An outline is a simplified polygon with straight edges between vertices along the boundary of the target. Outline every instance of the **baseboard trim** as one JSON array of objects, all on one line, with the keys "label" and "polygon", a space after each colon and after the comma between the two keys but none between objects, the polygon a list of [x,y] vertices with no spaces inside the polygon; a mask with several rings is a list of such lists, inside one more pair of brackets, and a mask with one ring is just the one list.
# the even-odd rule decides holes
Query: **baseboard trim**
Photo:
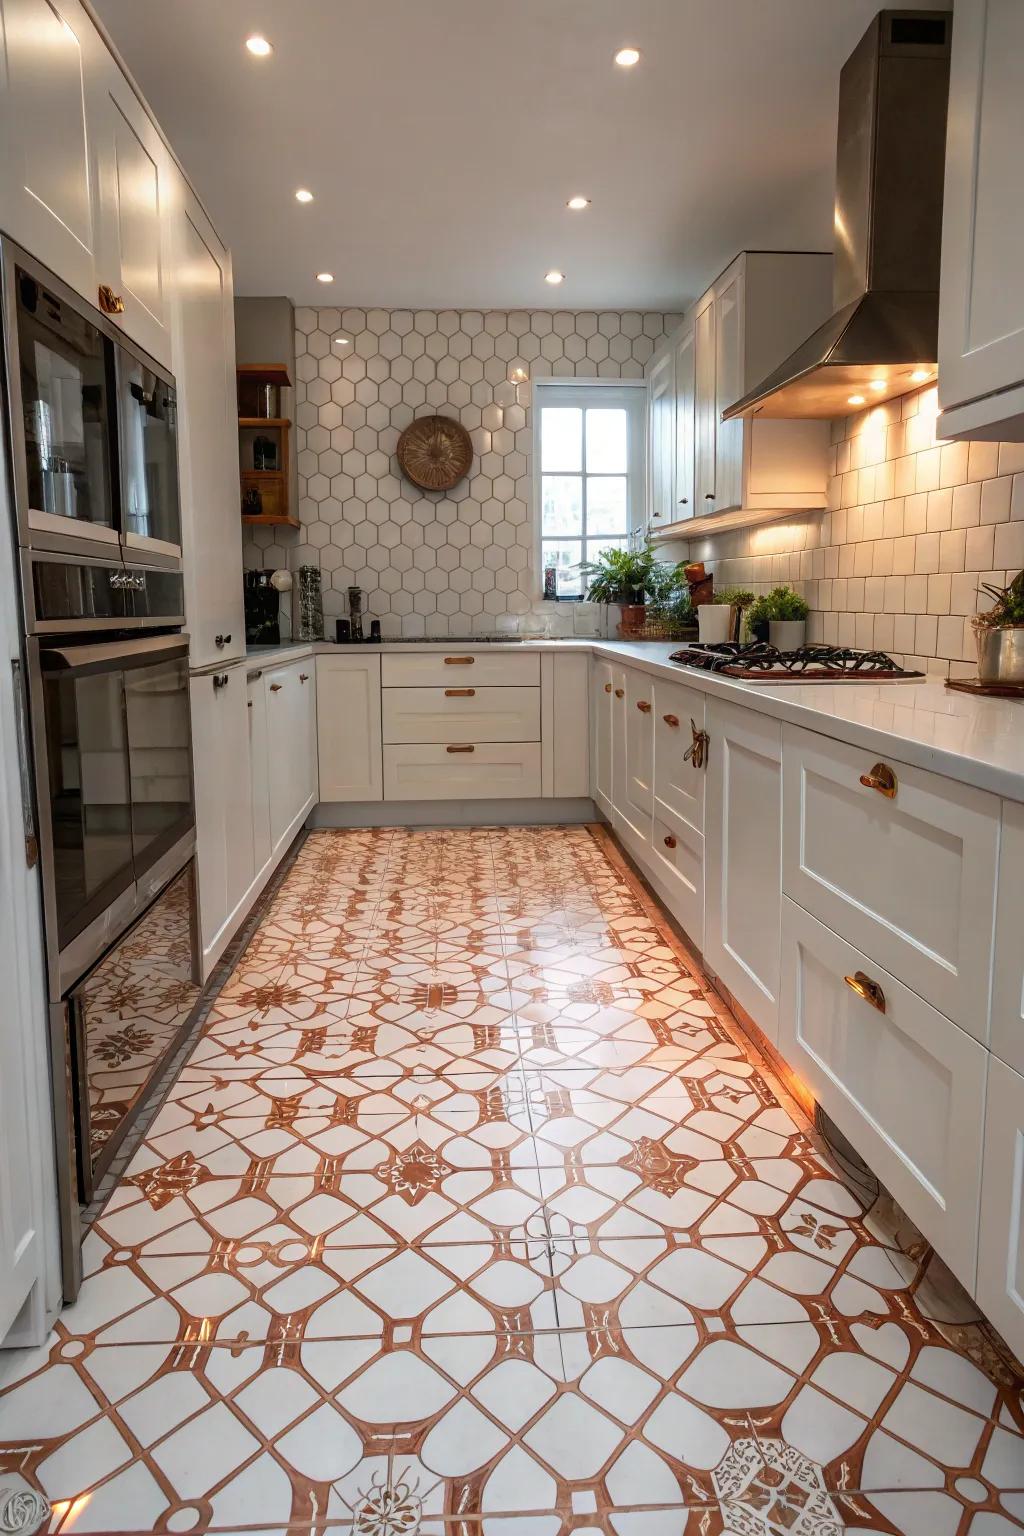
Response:
[{"label": "baseboard trim", "polygon": [[594,801],[589,798],[540,798],[449,801],[340,803],[322,802],[315,807],[307,823],[311,829],[437,826],[519,826],[585,824],[596,820]]}]

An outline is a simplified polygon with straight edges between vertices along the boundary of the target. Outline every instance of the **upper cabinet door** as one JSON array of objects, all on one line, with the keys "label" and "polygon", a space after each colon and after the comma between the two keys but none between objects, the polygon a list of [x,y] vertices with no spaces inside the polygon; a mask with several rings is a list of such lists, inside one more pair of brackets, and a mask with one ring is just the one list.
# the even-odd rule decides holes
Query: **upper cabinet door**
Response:
[{"label": "upper cabinet door", "polygon": [[714,511],[723,512],[743,505],[743,472],[744,424],[741,419],[722,421],[722,412],[743,394],[744,362],[744,280],[742,268],[737,265],[730,269],[716,287],[714,304],[715,348],[714,420],[715,428],[715,456]]},{"label": "upper cabinet door", "polygon": [[710,293],[695,316],[695,476],[695,516],[716,511],[716,434],[717,420],[715,379],[716,369],[715,325],[716,315],[713,297]]},{"label": "upper cabinet door", "polygon": [[670,347],[652,363],[648,381],[650,422],[650,519],[653,526],[667,525],[675,520],[672,502],[674,482],[674,351]]},{"label": "upper cabinet door", "polygon": [[1024,200],[1020,195],[1020,168],[1024,147],[1024,94],[1020,87],[1021,60],[1024,56],[1024,7],[1019,0],[958,0],[954,14],[943,221],[939,342],[939,395],[944,411],[992,396],[988,404],[972,406],[948,425],[969,435],[1024,437]]},{"label": "upper cabinet door", "polygon": [[695,328],[691,321],[677,338],[675,349],[675,473],[673,522],[694,516],[695,510],[696,387]]},{"label": "upper cabinet door", "polygon": [[97,285],[111,288],[124,304],[124,311],[111,317],[132,339],[168,368],[171,364],[166,238],[170,157],[155,128],[112,59],[107,61],[101,90],[96,93],[94,140],[100,196],[101,217],[97,261]]},{"label": "upper cabinet door", "polygon": [[96,304],[96,194],[89,136],[90,95],[95,86],[101,43],[78,0],[1,0],[8,80],[2,110],[5,168],[4,230],[90,303]]}]

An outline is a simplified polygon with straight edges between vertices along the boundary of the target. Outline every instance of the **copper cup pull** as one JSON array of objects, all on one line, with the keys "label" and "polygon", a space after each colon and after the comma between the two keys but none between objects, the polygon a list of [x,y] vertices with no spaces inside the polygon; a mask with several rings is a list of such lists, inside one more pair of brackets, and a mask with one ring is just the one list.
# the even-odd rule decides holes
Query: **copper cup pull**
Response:
[{"label": "copper cup pull", "polygon": [[270,691],[274,692],[281,691],[283,685],[276,683],[270,683]]},{"label": "copper cup pull", "polygon": [[652,706],[648,701],[640,700],[635,703],[638,710],[644,713],[650,713]]},{"label": "copper cup pull", "polygon": [[620,688],[616,688],[614,691],[615,697],[618,699],[622,699],[624,696],[624,689]]},{"label": "copper cup pull", "polygon": [[612,691],[612,684],[609,682],[604,685],[604,691],[609,695]]},{"label": "copper cup pull", "polygon": [[125,310],[125,304],[122,296],[114,292],[110,285],[100,284],[98,291],[99,307],[103,313],[111,315],[123,314]]},{"label": "copper cup pull", "polygon": [[886,1000],[884,992],[881,986],[862,971],[858,970],[851,976],[847,974],[844,978],[845,984],[863,1000],[882,1014],[886,1014]]},{"label": "copper cup pull", "polygon": [[475,688],[448,688],[444,690],[444,696],[449,698],[462,697],[474,697],[476,692]]},{"label": "copper cup pull", "polygon": [[898,786],[897,778],[892,769],[882,762],[875,764],[869,773],[861,775],[859,781],[863,786],[876,791],[890,799],[895,798]]},{"label": "copper cup pull", "polygon": [[670,849],[675,849],[677,846],[677,840],[675,836],[670,835],[666,835],[663,840],[665,846]]},{"label": "copper cup pull", "polygon": [[665,723],[672,728],[679,728],[680,722],[678,717],[672,714],[667,714],[662,717]]},{"label": "copper cup pull", "polygon": [[475,749],[474,745],[466,744],[460,744],[456,745],[448,745],[446,748],[447,753],[451,754],[466,753],[473,753]]},{"label": "copper cup pull", "polygon": [[475,658],[472,656],[446,656],[444,659],[444,665],[470,665],[474,664]]}]

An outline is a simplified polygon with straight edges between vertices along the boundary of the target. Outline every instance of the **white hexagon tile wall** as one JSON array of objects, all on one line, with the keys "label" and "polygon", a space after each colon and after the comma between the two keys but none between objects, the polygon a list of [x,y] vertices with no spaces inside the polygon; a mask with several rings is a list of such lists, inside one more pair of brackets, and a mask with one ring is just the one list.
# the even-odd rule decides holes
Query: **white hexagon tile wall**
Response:
[{"label": "white hexagon tile wall", "polygon": [[[639,378],[659,339],[675,324],[676,316],[634,312],[492,312],[309,308],[296,310],[295,448],[298,454],[300,531],[246,529],[246,567],[320,565],[326,619],[346,615],[348,585],[362,586],[369,615],[380,618],[384,635],[423,636],[542,629],[598,633],[602,615],[587,605],[542,605],[534,551],[530,385],[510,381],[517,368],[530,376]],[[419,492],[399,471],[395,455],[399,434],[415,417],[438,412],[458,417],[471,434],[475,456],[471,475],[449,494]],[[335,341],[339,333],[350,339],[343,356]]]}]

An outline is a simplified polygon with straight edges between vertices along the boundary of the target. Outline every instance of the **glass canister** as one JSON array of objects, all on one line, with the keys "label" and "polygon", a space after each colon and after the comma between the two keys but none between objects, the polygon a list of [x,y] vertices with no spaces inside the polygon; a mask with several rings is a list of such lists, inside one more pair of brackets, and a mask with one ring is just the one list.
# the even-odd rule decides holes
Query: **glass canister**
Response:
[{"label": "glass canister", "polygon": [[298,573],[299,595],[299,639],[309,641],[322,641],[324,637],[324,622],[321,583],[321,573],[318,567],[311,565],[302,565]]}]

